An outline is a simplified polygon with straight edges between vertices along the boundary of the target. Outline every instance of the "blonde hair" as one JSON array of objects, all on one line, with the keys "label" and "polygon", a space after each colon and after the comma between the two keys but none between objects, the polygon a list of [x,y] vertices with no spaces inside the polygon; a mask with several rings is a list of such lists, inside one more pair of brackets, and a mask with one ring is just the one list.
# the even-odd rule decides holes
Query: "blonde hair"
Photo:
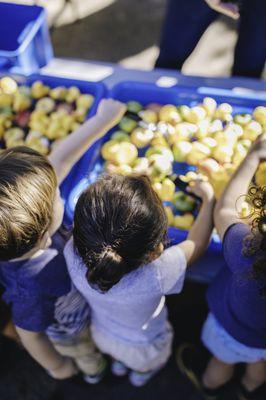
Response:
[{"label": "blonde hair", "polygon": [[53,205],[57,184],[56,176],[52,166],[46,158],[37,152],[26,147],[16,147],[11,149],[5,150],[0,153],[0,260],[8,260],[20,257],[33,249],[49,227],[52,221],[53,213]]}]

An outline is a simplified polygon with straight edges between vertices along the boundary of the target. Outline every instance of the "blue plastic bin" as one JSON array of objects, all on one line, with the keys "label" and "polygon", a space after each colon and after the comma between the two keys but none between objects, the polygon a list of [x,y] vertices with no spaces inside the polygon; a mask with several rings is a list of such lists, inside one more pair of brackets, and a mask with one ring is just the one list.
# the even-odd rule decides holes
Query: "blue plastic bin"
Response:
[{"label": "blue plastic bin", "polygon": [[[76,86],[80,89],[81,93],[85,93],[90,94],[94,96],[94,102],[88,113],[87,118],[92,117],[96,113],[98,105],[101,99],[106,96],[107,91],[106,86],[102,83],[88,82],[77,80],[34,74],[26,80],[25,85],[32,85],[36,80],[40,80],[45,84],[51,87],[62,86],[68,87],[72,86]],[[61,191],[61,195],[66,202],[68,198],[71,191],[79,182],[81,178],[82,174],[86,173],[88,169],[88,165],[90,161],[91,154],[87,152],[72,169],[62,184],[60,189]],[[70,223],[72,219],[70,220],[69,216],[66,216],[65,221],[66,223]],[[91,151],[93,154],[95,146],[92,146]]]},{"label": "blue plastic bin", "polygon": [[39,68],[45,66],[53,56],[53,52],[50,39],[48,26],[46,20],[46,13],[43,7],[4,3],[0,3],[0,69],[8,70],[15,73],[22,73],[26,75],[37,72]]},{"label": "blue plastic bin", "polygon": [[[266,104],[262,99],[257,100],[253,95],[250,98],[239,95],[235,95],[234,92],[211,88],[209,94],[207,88],[202,94],[200,88],[178,86],[171,88],[165,88],[159,87],[154,84],[135,82],[123,82],[118,84],[109,92],[109,96],[125,103],[131,100],[137,101],[144,105],[151,103],[167,104],[169,103],[177,105],[185,104],[191,106],[199,103],[208,95],[216,99],[217,103],[228,102],[234,107],[234,113],[244,113],[251,112],[256,106]],[[87,170],[81,171],[78,184],[70,193],[68,201],[66,205],[66,212],[69,220],[73,219],[73,214],[76,202],[80,194],[89,184],[93,182],[102,171],[103,163],[100,153],[100,148],[104,142],[110,138],[112,131],[109,131],[103,139],[99,141],[87,152],[86,156],[88,161]],[[221,249],[221,244],[218,237],[214,235],[208,250],[202,259],[193,266],[189,273],[191,277],[199,281],[208,281],[215,276],[220,268],[224,265]],[[187,235],[187,231],[180,230],[171,226],[168,233],[172,245],[184,240]],[[183,164],[175,163],[175,172],[180,173],[184,173],[190,167]]]}]

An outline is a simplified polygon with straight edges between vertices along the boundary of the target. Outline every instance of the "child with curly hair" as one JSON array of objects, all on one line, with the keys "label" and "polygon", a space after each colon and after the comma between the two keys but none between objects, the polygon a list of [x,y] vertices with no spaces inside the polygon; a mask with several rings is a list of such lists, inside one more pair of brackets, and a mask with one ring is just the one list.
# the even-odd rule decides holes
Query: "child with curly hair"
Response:
[{"label": "child with curly hair", "polygon": [[[213,355],[201,377],[197,371],[195,363],[195,351],[190,345],[184,345],[179,348],[177,356],[178,365],[185,375],[201,390],[205,397],[213,399],[217,398],[229,388],[233,380],[234,368],[237,363],[246,363],[245,373],[237,384],[237,392],[239,400],[250,399],[266,398],[266,363],[266,187],[250,187],[252,179],[261,161],[266,160],[266,135],[264,134],[254,145],[250,152],[234,175],[217,204],[214,213],[215,225],[223,243],[223,251],[226,264],[210,286],[207,294],[207,298],[210,311],[202,331],[202,342]],[[246,200],[250,206],[249,220],[245,223],[238,218],[236,211],[236,203],[247,193]]]}]

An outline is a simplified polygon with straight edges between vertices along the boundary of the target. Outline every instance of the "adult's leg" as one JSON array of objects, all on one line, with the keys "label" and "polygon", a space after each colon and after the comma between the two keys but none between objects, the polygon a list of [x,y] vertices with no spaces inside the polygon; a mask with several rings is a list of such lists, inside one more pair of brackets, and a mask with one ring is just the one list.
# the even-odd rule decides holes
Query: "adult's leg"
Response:
[{"label": "adult's leg", "polygon": [[167,9],[162,31],[160,47],[160,53],[155,65],[155,66],[160,68],[181,69],[183,64],[195,48],[202,35],[211,23],[214,21],[218,14],[207,5],[204,0],[168,0]]},{"label": "adult's leg", "polygon": [[239,35],[235,50],[234,63],[232,71],[232,75],[251,77],[260,77],[263,71],[266,59],[266,4],[265,0],[243,0],[243,4],[239,26]]}]

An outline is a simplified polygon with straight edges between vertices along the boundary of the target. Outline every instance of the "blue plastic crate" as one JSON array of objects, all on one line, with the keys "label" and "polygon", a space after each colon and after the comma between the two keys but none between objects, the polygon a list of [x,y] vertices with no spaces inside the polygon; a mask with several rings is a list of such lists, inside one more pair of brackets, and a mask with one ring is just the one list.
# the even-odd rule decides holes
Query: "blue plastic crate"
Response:
[{"label": "blue plastic crate", "polygon": [[39,68],[45,66],[53,56],[53,52],[50,39],[48,27],[46,21],[46,13],[43,7],[4,3],[0,3],[0,69],[8,70],[15,73],[22,73],[28,75],[32,73],[37,72]]},{"label": "blue plastic crate", "polygon": [[[209,96],[215,98],[218,103],[228,102],[234,107],[234,113],[244,113],[251,112],[256,106],[266,104],[266,101],[262,99],[257,99],[252,96],[250,98],[239,95],[235,95],[234,92],[211,88],[209,94],[207,88],[201,94],[201,90],[196,88],[178,86],[171,88],[165,88],[159,87],[154,84],[135,82],[123,82],[118,84],[109,92],[109,96],[113,98],[126,103],[130,100],[134,100],[139,102],[143,105],[150,103],[169,104],[167,103],[178,105],[185,104],[191,106],[195,105],[202,101],[204,97]],[[72,221],[75,205],[80,194],[90,183],[92,183],[103,170],[103,160],[100,154],[100,149],[103,143],[109,139],[113,130],[106,134],[104,138],[100,140],[87,152],[86,156],[88,161],[86,170],[81,173],[79,182],[70,193],[68,201],[66,205],[66,211],[68,219]],[[189,274],[196,280],[205,282],[210,280],[224,264],[221,249],[221,244],[218,237],[214,236],[211,242],[208,250],[200,261],[194,264]],[[175,244],[185,240],[188,232],[172,227],[170,227],[168,233],[171,244]],[[175,172],[179,173],[183,173],[191,167],[184,164],[175,163]]]},{"label": "blue plastic crate", "polygon": [[[77,80],[35,74],[28,78],[25,83],[27,85],[31,85],[37,80],[39,80],[53,88],[53,87],[62,86],[68,87],[72,86],[76,86],[80,89],[81,93],[90,94],[94,96],[94,102],[87,115],[87,119],[91,117],[96,113],[99,103],[102,98],[106,96],[107,91],[106,86],[102,83],[88,82]],[[76,186],[80,180],[83,173],[87,171],[87,166],[90,162],[91,154],[86,153],[79,161],[71,170],[67,177],[62,184],[60,189],[62,197],[66,202],[68,198],[70,193],[71,189]],[[70,223],[70,219],[66,217],[66,222]],[[92,146],[91,151],[94,152],[94,146]]]}]

